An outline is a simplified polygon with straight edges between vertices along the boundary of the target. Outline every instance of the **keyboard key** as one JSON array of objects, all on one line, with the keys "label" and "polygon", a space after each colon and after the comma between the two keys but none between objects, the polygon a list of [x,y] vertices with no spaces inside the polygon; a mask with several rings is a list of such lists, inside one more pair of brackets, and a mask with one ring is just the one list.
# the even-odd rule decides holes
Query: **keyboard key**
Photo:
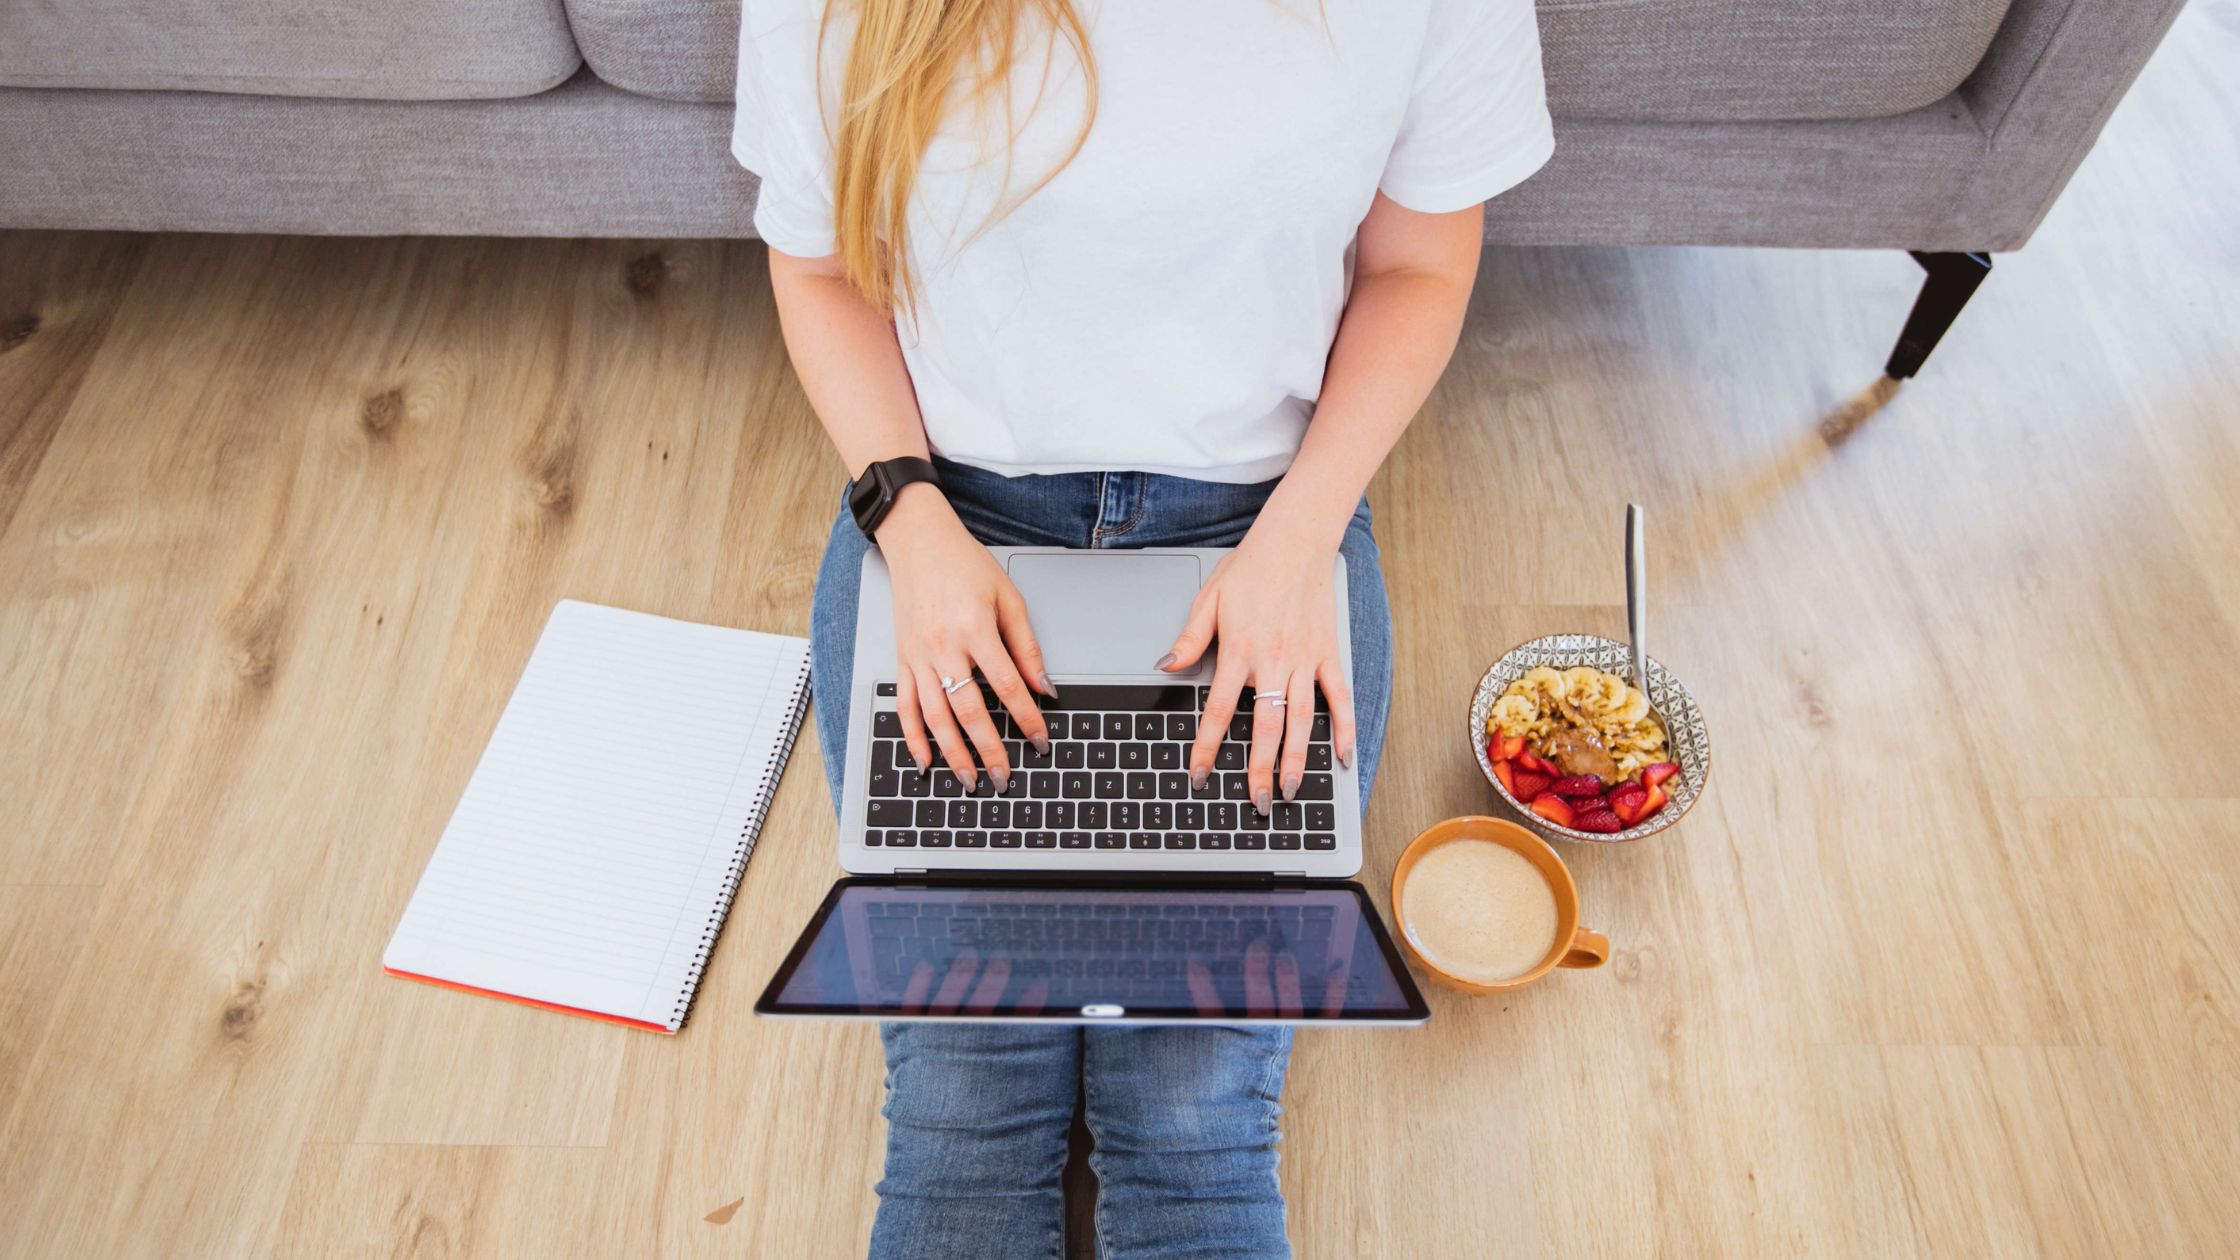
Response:
[{"label": "keyboard key", "polygon": [[895,697],[897,693],[897,685],[892,682],[880,682],[875,685],[875,695],[881,697]]},{"label": "keyboard key", "polygon": [[871,767],[874,771],[895,769],[899,762],[908,762],[908,755],[897,741],[889,739],[879,739],[872,742],[871,751],[872,756]]},{"label": "keyboard key", "polygon": [[962,780],[952,771],[945,768],[933,771],[934,795],[940,797],[958,797],[963,795],[965,790]]},{"label": "keyboard key", "polygon": [[1166,800],[1183,800],[1191,794],[1188,775],[1180,771],[1169,771],[1158,774],[1158,796]]},{"label": "keyboard key", "polygon": [[1079,800],[1088,798],[1093,795],[1093,778],[1089,771],[1064,771],[1062,775],[1062,783],[1061,796],[1068,799]]},{"label": "keyboard key", "polygon": [[1329,742],[1332,737],[1330,719],[1327,713],[1318,711],[1313,720],[1310,739],[1316,742]]},{"label": "keyboard key", "polygon": [[1158,795],[1157,776],[1150,771],[1138,771],[1127,774],[1125,791],[1129,798],[1140,801],[1154,799]]},{"label": "keyboard key", "polygon": [[1031,771],[1028,776],[1031,782],[1029,791],[1032,797],[1042,799],[1058,797],[1062,791],[1061,773],[1056,771]]},{"label": "keyboard key", "polygon": [[1227,831],[1236,830],[1239,821],[1240,805],[1234,802],[1222,801],[1207,805],[1207,826],[1212,829]]},{"label": "keyboard key", "polygon": [[979,825],[979,802],[971,799],[960,799],[949,802],[945,824],[951,829],[972,827]]},{"label": "keyboard key", "polygon": [[1143,826],[1149,829],[1163,831],[1170,830],[1177,825],[1173,820],[1174,806],[1166,801],[1151,801],[1145,803],[1142,808]]},{"label": "keyboard key", "polygon": [[999,798],[985,803],[980,808],[980,818],[979,825],[990,829],[1009,828],[1012,824],[1013,805],[1009,800]]},{"label": "keyboard key", "polygon": [[1216,769],[1228,771],[1242,770],[1246,767],[1248,750],[1247,745],[1233,741],[1225,741],[1216,747],[1214,763]]},{"label": "keyboard key", "polygon": [[971,789],[966,795],[977,798],[989,798],[997,794],[993,778],[986,773],[976,775]]},{"label": "keyboard key", "polygon": [[869,772],[867,783],[867,795],[874,797],[895,797],[900,795],[899,774],[891,768],[883,769],[875,768]]},{"label": "keyboard key", "polygon": [[1269,817],[1260,813],[1256,807],[1240,807],[1242,829],[1252,831],[1267,831],[1272,829]]},{"label": "keyboard key", "polygon": [[1126,776],[1121,772],[1115,770],[1098,772],[1094,776],[1094,794],[1099,798],[1110,800],[1120,799],[1126,792]]},{"label": "keyboard key", "polygon": [[1075,713],[1071,719],[1071,728],[1072,738],[1076,740],[1093,740],[1101,737],[1101,724],[1098,715],[1087,713]]},{"label": "keyboard key", "polygon": [[1298,833],[1288,832],[1274,832],[1269,837],[1269,846],[1271,850],[1295,851],[1301,849],[1301,837]]},{"label": "keyboard key", "polygon": [[1100,831],[1095,833],[1095,848],[1102,850],[1122,849],[1127,847],[1126,837],[1123,833],[1111,831]]},{"label": "keyboard key", "polygon": [[946,830],[937,829],[933,830],[921,830],[920,835],[920,840],[922,847],[931,848],[948,848],[952,846],[952,833]]},{"label": "keyboard key", "polygon": [[898,713],[891,710],[879,710],[874,713],[873,735],[877,738],[900,740],[904,734]]},{"label": "keyboard key", "polygon": [[1250,790],[1248,776],[1240,771],[1217,775],[1222,784],[1224,798],[1234,801],[1250,800]]},{"label": "keyboard key", "polygon": [[917,833],[912,830],[888,830],[885,834],[886,847],[892,848],[905,847],[915,847],[917,843]]},{"label": "keyboard key", "polygon": [[1336,846],[1336,838],[1334,834],[1328,833],[1311,833],[1304,835],[1305,849],[1310,850],[1334,850]]},{"label": "keyboard key", "polygon": [[1310,743],[1307,753],[1306,768],[1310,770],[1330,770],[1332,766],[1332,747],[1326,743]]},{"label": "keyboard key", "polygon": [[1002,798],[1014,800],[1024,798],[1027,794],[1028,785],[1026,773],[1014,772],[1009,777],[1001,792],[996,794]]},{"label": "keyboard key", "polygon": [[1154,850],[1161,847],[1161,838],[1158,834],[1149,832],[1134,832],[1129,837],[1129,848],[1136,850]]},{"label": "keyboard key", "polygon": [[1335,815],[1334,806],[1328,803],[1312,802],[1305,806],[1305,827],[1310,830],[1335,831]]},{"label": "keyboard key", "polygon": [[1016,803],[1012,807],[1012,820],[1011,825],[1022,830],[1034,830],[1043,826],[1043,804],[1039,801],[1030,800]]},{"label": "keyboard key", "polygon": [[989,842],[991,848],[1002,849],[1016,849],[1022,847],[1023,838],[1020,832],[1008,830],[990,832]]},{"label": "keyboard key", "polygon": [[1283,830],[1299,830],[1303,828],[1303,806],[1297,801],[1288,801],[1278,800],[1273,805],[1273,821],[1275,828]]},{"label": "keyboard key", "polygon": [[866,824],[873,827],[884,828],[900,826],[907,827],[912,825],[913,811],[910,802],[899,800],[874,800],[867,802]]},{"label": "keyboard key", "polygon": [[1108,826],[1107,817],[1108,803],[1102,800],[1091,800],[1077,802],[1077,815],[1080,828],[1090,830],[1099,830]]},{"label": "keyboard key", "polygon": [[914,804],[914,825],[921,828],[930,827],[940,828],[946,824],[947,812],[946,804],[938,800],[929,799],[919,801]]},{"label": "keyboard key", "polygon": [[1197,786],[1189,788],[1189,799],[1203,801],[1215,801],[1221,799],[1222,791],[1222,776],[1218,774],[1209,774],[1203,782]]},{"label": "keyboard key", "polygon": [[1086,764],[1086,744],[1076,741],[1059,744],[1055,749],[1055,761],[1060,768],[1067,769],[1083,768]]},{"label": "keyboard key", "polygon": [[1169,850],[1190,850],[1196,848],[1196,838],[1193,834],[1176,832],[1170,832],[1164,836],[1164,847]]},{"label": "keyboard key", "polygon": [[1297,795],[1298,799],[1324,801],[1333,799],[1334,791],[1333,776],[1328,773],[1310,772],[1304,775],[1301,787]]},{"label": "keyboard key", "polygon": [[1109,713],[1103,716],[1101,735],[1102,740],[1115,742],[1128,740],[1133,734],[1133,724],[1128,713]]},{"label": "keyboard key", "polygon": [[1119,746],[1119,767],[1126,770],[1148,769],[1151,745],[1141,742],[1129,742]]},{"label": "keyboard key", "polygon": [[1184,765],[1186,745],[1172,742],[1160,742],[1150,746],[1150,763],[1152,768],[1158,770],[1177,770]]},{"label": "keyboard key", "polygon": [[1059,800],[1050,802],[1045,807],[1045,825],[1051,829],[1063,831],[1074,828],[1076,824],[1075,804],[1070,801]]},{"label": "keyboard key", "polygon": [[955,833],[955,846],[960,849],[979,849],[986,848],[988,844],[988,833],[981,830],[960,830]]},{"label": "keyboard key", "polygon": [[864,835],[863,844],[867,847],[881,847],[883,833],[876,829],[868,829]]},{"label": "keyboard key", "polygon": [[1186,744],[1195,738],[1196,728],[1196,714],[1176,713],[1166,715],[1164,739]]},{"label": "keyboard key", "polygon": [[1118,744],[1107,741],[1100,741],[1087,745],[1088,767],[1092,769],[1112,769],[1117,767]]},{"label": "keyboard key", "polygon": [[1240,832],[1233,836],[1236,849],[1242,851],[1254,851],[1265,850],[1267,841],[1264,834]]},{"label": "keyboard key", "polygon": [[1114,828],[1124,830],[1134,830],[1144,825],[1141,820],[1141,807],[1136,801],[1121,801],[1110,804],[1110,825]]},{"label": "keyboard key", "polygon": [[1231,838],[1229,834],[1221,832],[1209,832],[1201,834],[1198,838],[1201,846],[1204,850],[1227,851],[1231,849]]},{"label": "keyboard key", "polygon": [[1205,828],[1206,806],[1198,802],[1184,802],[1173,807],[1176,827],[1192,830]]},{"label": "keyboard key", "polygon": [[1162,738],[1165,731],[1165,721],[1161,715],[1152,713],[1139,713],[1134,717],[1133,734],[1135,740],[1142,741],[1154,741]]},{"label": "keyboard key", "polygon": [[1052,766],[1054,761],[1054,752],[1042,752],[1031,743],[1026,745],[1016,759],[1015,764],[1026,769],[1046,768]]},{"label": "keyboard key", "polygon": [[930,795],[932,784],[931,775],[912,768],[899,771],[899,783],[898,794],[906,798],[922,798]]},{"label": "keyboard key", "polygon": [[1057,833],[1049,831],[1036,830],[1027,832],[1025,836],[1025,847],[1039,849],[1049,849],[1057,846]]},{"label": "keyboard key", "polygon": [[1228,740],[1242,743],[1249,741],[1251,734],[1251,700],[1247,699],[1240,699],[1238,711],[1231,718],[1227,735]]}]

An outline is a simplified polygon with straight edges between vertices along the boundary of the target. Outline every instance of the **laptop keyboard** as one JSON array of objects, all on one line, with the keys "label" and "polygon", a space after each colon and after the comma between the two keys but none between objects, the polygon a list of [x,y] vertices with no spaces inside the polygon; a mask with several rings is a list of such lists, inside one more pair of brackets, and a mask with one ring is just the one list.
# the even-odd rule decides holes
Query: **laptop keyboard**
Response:
[{"label": "laptop keyboard", "polygon": [[[1330,717],[1319,693],[1304,777],[1295,801],[1277,800],[1266,817],[1251,805],[1247,774],[1252,692],[1247,688],[1217,750],[1214,771],[1203,786],[1192,789],[1186,765],[1208,689],[1185,684],[1127,685],[1067,684],[1058,700],[1038,696],[1052,745],[1048,755],[1036,751],[990,693],[989,708],[1013,769],[1008,787],[1000,795],[984,773],[970,790],[947,768],[917,771],[904,742],[897,713],[874,711],[864,845],[887,848],[1080,851],[1123,850],[1203,852],[1333,850],[1337,847]],[[893,685],[882,683],[878,695],[893,696]]]}]

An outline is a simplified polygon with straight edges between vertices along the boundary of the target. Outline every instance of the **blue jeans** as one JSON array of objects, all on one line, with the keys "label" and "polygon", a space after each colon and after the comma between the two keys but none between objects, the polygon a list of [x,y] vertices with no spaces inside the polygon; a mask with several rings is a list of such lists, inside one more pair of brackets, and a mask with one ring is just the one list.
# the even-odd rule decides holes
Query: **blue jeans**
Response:
[{"label": "blue jeans", "polygon": [[[1091,1164],[1100,1182],[1096,1225],[1100,1255],[1138,1257],[1288,1255],[1276,1156],[1280,1096],[1292,1041],[1289,1029],[1201,1025],[1155,1028],[901,1023],[883,1025],[889,1138],[871,1249],[874,1258],[1062,1256],[1062,1174],[1077,1088],[1094,1141]],[[1231,485],[1126,471],[1009,478],[937,459],[946,494],[969,530],[985,544],[1079,547],[1226,546],[1239,542],[1276,484]],[[843,781],[860,563],[868,545],[842,505],[817,580],[812,619],[813,681],[818,734],[836,810]],[[1391,623],[1366,501],[1351,520],[1340,549],[1348,568],[1359,778],[1364,806],[1380,755],[1390,695]]]}]

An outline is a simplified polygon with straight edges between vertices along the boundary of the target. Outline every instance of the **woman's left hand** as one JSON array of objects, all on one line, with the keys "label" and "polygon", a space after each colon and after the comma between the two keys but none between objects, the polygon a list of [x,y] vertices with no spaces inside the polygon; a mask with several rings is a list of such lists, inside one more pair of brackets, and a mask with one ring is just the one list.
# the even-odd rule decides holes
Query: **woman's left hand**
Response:
[{"label": "woman's left hand", "polygon": [[[1194,788],[1208,777],[1244,686],[1255,689],[1247,770],[1251,800],[1262,816],[1270,813],[1277,788],[1288,801],[1296,796],[1305,772],[1318,682],[1329,703],[1335,756],[1349,766],[1354,754],[1354,713],[1337,646],[1332,576],[1336,552],[1266,533],[1257,524],[1234,551],[1218,564],[1197,595],[1183,631],[1157,668],[1170,673],[1193,669],[1211,642],[1219,640],[1218,661],[1188,763]],[[1284,697],[1281,706],[1268,701],[1271,696]]]}]

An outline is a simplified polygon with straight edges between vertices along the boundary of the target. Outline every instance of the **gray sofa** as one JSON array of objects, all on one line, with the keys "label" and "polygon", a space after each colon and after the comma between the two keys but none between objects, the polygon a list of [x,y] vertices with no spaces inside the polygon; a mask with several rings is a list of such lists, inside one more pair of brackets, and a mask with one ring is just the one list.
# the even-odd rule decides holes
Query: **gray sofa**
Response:
[{"label": "gray sofa", "polygon": [[[307,233],[683,236],[750,236],[755,183],[727,154],[739,0],[0,0],[0,226]],[[2184,0],[1539,0],[1558,150],[1543,173],[1489,206],[1488,236],[1517,244],[1713,244],[1913,249],[1931,276],[1891,372],[1908,376],[1998,252],[2027,241]]]}]

